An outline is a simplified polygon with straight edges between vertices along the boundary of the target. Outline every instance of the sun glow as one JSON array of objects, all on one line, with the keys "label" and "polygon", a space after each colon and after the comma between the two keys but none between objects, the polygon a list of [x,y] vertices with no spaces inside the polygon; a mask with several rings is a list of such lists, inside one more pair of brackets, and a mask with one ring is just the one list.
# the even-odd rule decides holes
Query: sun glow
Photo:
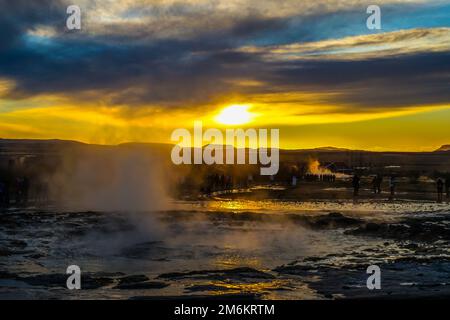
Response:
[{"label": "sun glow", "polygon": [[215,121],[222,124],[231,125],[236,125],[249,123],[253,119],[253,114],[247,110],[251,107],[248,105],[232,105],[225,108],[215,117]]}]

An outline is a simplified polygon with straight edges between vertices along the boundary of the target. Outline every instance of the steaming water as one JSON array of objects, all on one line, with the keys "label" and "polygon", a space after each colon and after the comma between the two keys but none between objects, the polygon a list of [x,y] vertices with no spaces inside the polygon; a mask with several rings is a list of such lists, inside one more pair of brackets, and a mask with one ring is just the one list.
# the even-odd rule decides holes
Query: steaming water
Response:
[{"label": "steaming water", "polygon": [[[0,298],[61,299],[120,299],[154,297],[235,295],[247,298],[274,299],[315,299],[365,297],[385,297],[448,296],[450,287],[448,275],[450,271],[449,205],[409,201],[387,203],[383,201],[365,201],[355,204],[348,201],[322,201],[300,202],[280,201],[210,200],[189,202],[173,202],[170,210],[147,212],[74,212],[60,209],[14,208],[3,211],[0,217]],[[382,268],[382,290],[370,291],[366,288],[366,267],[375,263]],[[66,280],[65,269],[72,264],[80,266],[82,273],[82,289],[71,291],[65,288]]]}]

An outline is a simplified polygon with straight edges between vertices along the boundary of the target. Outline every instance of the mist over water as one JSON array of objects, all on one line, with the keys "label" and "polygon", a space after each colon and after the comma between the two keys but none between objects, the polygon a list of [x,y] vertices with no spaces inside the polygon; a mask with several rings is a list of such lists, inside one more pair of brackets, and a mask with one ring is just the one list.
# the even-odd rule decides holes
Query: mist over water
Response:
[{"label": "mist over water", "polygon": [[50,187],[51,193],[58,199],[57,203],[70,210],[115,211],[133,212],[138,211],[153,211],[166,209],[170,200],[167,194],[170,179],[167,175],[168,170],[163,170],[164,166],[158,156],[137,151],[118,151],[113,153],[107,152],[86,153],[75,157],[68,155],[65,159],[62,167],[51,180]]}]

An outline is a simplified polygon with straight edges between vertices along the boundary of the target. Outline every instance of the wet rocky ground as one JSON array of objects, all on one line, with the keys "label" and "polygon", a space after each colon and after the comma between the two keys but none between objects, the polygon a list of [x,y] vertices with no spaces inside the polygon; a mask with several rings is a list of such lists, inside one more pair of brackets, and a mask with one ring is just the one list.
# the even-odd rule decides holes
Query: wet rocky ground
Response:
[{"label": "wet rocky ground", "polygon": [[[275,299],[414,298],[448,298],[450,291],[450,218],[448,205],[435,207],[431,204],[424,211],[424,204],[398,203],[396,211],[382,203],[363,204],[359,207],[346,203],[342,206],[334,204],[329,208],[317,203],[317,210],[312,210],[313,204],[286,203],[276,202],[257,208],[247,203],[228,203],[197,203],[162,212],[125,213],[121,212],[74,212],[53,208],[3,209],[0,215],[0,298],[5,299],[123,299],[204,298]],[[377,264],[381,270],[381,290],[367,290],[367,266]],[[81,268],[81,290],[68,290],[66,268],[74,264]]]}]

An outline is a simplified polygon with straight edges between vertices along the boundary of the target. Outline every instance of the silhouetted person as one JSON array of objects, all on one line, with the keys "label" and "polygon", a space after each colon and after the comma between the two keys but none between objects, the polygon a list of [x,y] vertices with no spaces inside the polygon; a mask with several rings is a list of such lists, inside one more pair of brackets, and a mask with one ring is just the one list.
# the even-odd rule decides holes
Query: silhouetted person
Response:
[{"label": "silhouetted person", "polygon": [[28,177],[24,177],[22,180],[22,202],[23,204],[27,204],[28,202],[29,190],[30,186],[30,182]]},{"label": "silhouetted person", "polygon": [[360,182],[360,178],[356,173],[353,177],[352,182],[352,184],[354,192],[353,194],[354,196],[355,197],[359,195]]},{"label": "silhouetted person", "polygon": [[376,193],[381,194],[381,187],[383,180],[383,176],[381,175],[377,175],[376,186]]},{"label": "silhouetted person", "polygon": [[393,200],[395,195],[396,183],[395,176],[391,176],[389,181],[390,195],[389,200]]},{"label": "silhouetted person", "polygon": [[450,201],[450,177],[448,176],[447,175],[445,182],[445,189],[447,202]]},{"label": "silhouetted person", "polygon": [[292,187],[296,187],[297,185],[297,178],[294,174],[294,176],[292,176],[291,185]]},{"label": "silhouetted person", "polygon": [[441,203],[443,198],[444,185],[444,181],[440,178],[438,178],[436,183],[437,187],[438,199],[438,203]]},{"label": "silhouetted person", "polygon": [[231,174],[229,177],[228,175],[227,184],[227,189],[232,190],[234,188],[234,184],[233,177]]},{"label": "silhouetted person", "polygon": [[15,183],[15,204],[17,205],[23,202],[23,179],[21,178],[16,178]]},{"label": "silhouetted person", "polygon": [[4,204],[5,206],[9,206],[10,202],[10,198],[11,184],[9,179],[8,177],[5,181],[5,187],[4,200]]},{"label": "silhouetted person", "polygon": [[377,194],[378,188],[377,190],[378,182],[378,176],[375,176],[372,181],[373,193],[376,194]]},{"label": "silhouetted person", "polygon": [[[49,192],[47,183],[40,181],[36,186],[36,201],[41,204],[44,204],[48,202],[48,194]],[[210,193],[210,189],[209,191],[207,191],[205,192]],[[210,185],[207,186],[210,187]]]},{"label": "silhouetted person", "polygon": [[4,205],[6,201],[5,202],[6,194],[6,184],[4,182],[0,181],[0,205]]}]

